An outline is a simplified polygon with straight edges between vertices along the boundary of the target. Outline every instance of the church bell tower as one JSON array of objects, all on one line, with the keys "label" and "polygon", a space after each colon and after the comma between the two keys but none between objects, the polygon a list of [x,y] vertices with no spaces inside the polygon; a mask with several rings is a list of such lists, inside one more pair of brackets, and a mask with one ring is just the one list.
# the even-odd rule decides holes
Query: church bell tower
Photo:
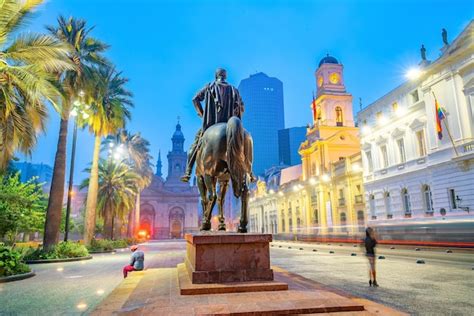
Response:
[{"label": "church bell tower", "polygon": [[352,110],[352,95],[347,92],[344,82],[343,71],[343,65],[339,63],[337,59],[328,54],[319,63],[318,68],[315,72],[315,76],[317,85],[317,94],[316,99],[312,101],[313,120],[314,126],[320,126],[355,127]]},{"label": "church bell tower", "polygon": [[168,152],[167,158],[168,160],[168,173],[165,185],[167,184],[178,185],[188,185],[180,181],[180,177],[184,174],[186,166],[187,156],[187,152],[184,151],[184,143],[185,139],[181,129],[181,126],[178,120],[175,131],[171,139],[172,141],[172,150]]}]

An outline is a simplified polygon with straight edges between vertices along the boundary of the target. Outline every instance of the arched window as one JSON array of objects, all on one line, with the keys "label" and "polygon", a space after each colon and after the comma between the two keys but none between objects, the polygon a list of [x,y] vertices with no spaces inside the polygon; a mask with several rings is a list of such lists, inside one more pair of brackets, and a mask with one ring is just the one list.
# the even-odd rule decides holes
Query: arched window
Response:
[{"label": "arched window", "polygon": [[424,205],[425,209],[427,213],[432,213],[434,209],[433,210],[432,193],[429,185],[423,185],[422,188],[423,197]]},{"label": "arched window", "polygon": [[410,217],[411,215],[411,208],[410,197],[407,189],[405,188],[403,188],[401,192],[402,203],[405,214],[405,216]]},{"label": "arched window", "polygon": [[318,224],[319,222],[318,210],[319,209],[315,208],[313,210],[313,224]]},{"label": "arched window", "polygon": [[370,194],[369,197],[369,202],[370,212],[372,219],[376,219],[376,215],[375,202],[375,198],[374,194]]},{"label": "arched window", "polygon": [[335,109],[336,115],[336,126],[343,126],[343,113],[341,107],[337,106]]},{"label": "arched window", "polygon": [[346,213],[345,212],[341,212],[340,215],[340,219],[341,225],[346,225],[346,219],[347,221],[346,217]]},{"label": "arched window", "polygon": [[347,224],[346,220],[347,222],[346,214],[345,212],[341,212],[340,215],[340,224],[342,227],[341,226],[341,231],[345,232],[347,229],[346,224]]}]

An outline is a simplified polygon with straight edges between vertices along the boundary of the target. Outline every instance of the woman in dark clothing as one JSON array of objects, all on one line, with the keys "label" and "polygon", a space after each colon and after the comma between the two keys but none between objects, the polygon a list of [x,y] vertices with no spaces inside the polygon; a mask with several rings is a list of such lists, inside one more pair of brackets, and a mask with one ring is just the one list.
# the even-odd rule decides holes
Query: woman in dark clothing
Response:
[{"label": "woman in dark clothing", "polygon": [[375,238],[375,233],[373,229],[374,228],[369,227],[366,230],[366,237],[364,241],[366,250],[366,255],[368,259],[369,263],[369,286],[379,287],[377,286],[379,286],[376,280],[375,257],[375,249],[377,242]]}]

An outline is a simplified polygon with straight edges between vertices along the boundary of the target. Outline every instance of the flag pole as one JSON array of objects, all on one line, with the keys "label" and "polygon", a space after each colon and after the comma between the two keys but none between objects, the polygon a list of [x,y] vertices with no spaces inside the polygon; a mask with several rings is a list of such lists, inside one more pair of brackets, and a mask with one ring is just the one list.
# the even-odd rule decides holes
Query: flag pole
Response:
[{"label": "flag pole", "polygon": [[[457,157],[459,156],[459,154],[455,145],[452,135],[448,126],[444,120],[443,118],[444,125],[445,127],[451,142],[454,150]],[[433,96],[435,100],[435,105],[437,102],[437,98],[433,90],[432,92]],[[445,117],[445,119],[447,119],[446,112],[445,114],[443,110],[440,106],[440,109],[443,113]],[[435,113],[436,117],[438,114],[439,113]]]}]

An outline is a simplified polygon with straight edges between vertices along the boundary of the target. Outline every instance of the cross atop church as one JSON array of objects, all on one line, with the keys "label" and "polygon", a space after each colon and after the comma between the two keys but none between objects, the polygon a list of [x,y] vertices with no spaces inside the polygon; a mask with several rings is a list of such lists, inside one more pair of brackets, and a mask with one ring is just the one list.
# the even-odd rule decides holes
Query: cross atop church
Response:
[{"label": "cross atop church", "polygon": [[180,116],[178,114],[177,119],[179,125],[180,122]]}]

